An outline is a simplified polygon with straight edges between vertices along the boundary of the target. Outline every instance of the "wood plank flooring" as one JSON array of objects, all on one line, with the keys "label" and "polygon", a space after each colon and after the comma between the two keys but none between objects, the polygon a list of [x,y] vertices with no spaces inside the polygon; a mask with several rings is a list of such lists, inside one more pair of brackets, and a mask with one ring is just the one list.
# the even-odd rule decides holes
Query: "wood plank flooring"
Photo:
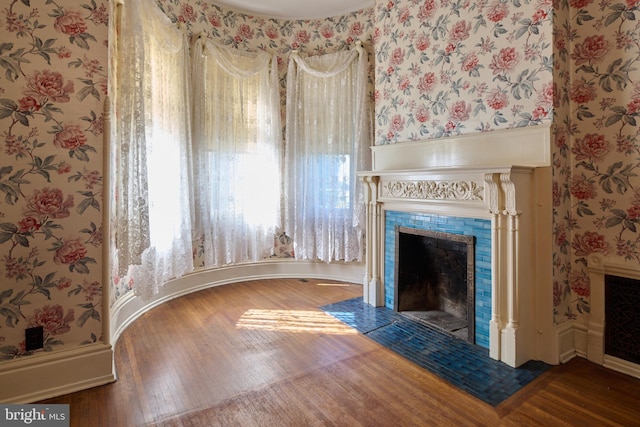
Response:
[{"label": "wood plank flooring", "polygon": [[142,316],[123,333],[115,347],[115,360],[118,379],[115,383],[39,402],[70,404],[71,426],[112,427],[138,426],[515,426],[640,426],[640,380],[601,367],[579,358],[553,368],[497,407],[493,407],[471,396],[352,330],[317,308],[321,306],[361,295],[362,286],[316,280],[277,279],[245,282],[208,289],[167,302]]}]

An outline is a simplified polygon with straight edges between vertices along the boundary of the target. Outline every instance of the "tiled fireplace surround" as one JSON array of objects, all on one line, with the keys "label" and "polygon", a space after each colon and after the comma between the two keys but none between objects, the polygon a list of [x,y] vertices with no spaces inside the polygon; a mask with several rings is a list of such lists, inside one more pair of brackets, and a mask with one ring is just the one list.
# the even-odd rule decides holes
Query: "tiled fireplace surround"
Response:
[{"label": "tiled fireplace surround", "polygon": [[553,324],[552,308],[551,181],[549,129],[545,126],[489,132],[459,137],[372,147],[372,169],[358,174],[364,184],[367,210],[367,251],[363,301],[374,306],[384,306],[393,309],[396,225],[457,234],[472,235],[476,237],[475,270],[475,343],[488,349],[491,357],[514,367],[533,359],[555,364],[559,361],[558,337]]}]

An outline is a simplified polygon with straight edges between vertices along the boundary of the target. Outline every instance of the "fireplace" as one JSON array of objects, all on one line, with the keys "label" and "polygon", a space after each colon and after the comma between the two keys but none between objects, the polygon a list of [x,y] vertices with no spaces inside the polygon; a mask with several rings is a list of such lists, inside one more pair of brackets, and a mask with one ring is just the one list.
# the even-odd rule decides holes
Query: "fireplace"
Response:
[{"label": "fireplace", "polygon": [[464,340],[475,343],[475,290],[474,275],[475,265],[474,237],[457,234],[397,226],[395,244],[395,261],[394,310],[400,313],[434,326]]},{"label": "fireplace", "polygon": [[[488,349],[491,357],[514,367],[533,359],[558,364],[557,336],[550,307],[553,289],[551,168],[549,128],[540,126],[372,147],[372,170],[358,172],[364,188],[366,216],[365,232],[366,244],[363,301],[374,306],[385,306],[403,312],[418,312],[425,317],[429,311],[441,312],[467,321],[466,339]],[[466,274],[475,274],[464,287],[467,296],[443,303],[424,303],[423,296],[414,298],[407,295],[435,292],[442,296],[440,285],[424,285],[423,273],[414,269],[427,255],[409,249],[409,260],[405,266],[402,253],[396,263],[395,250],[402,252],[403,242],[396,246],[396,240],[419,240],[424,236],[422,231],[411,237],[396,237],[395,226],[475,237],[473,262]],[[403,284],[404,276],[414,276],[410,284]],[[476,300],[469,309],[470,298]],[[464,282],[450,277],[449,281]],[[406,297],[411,302],[404,306]]]}]

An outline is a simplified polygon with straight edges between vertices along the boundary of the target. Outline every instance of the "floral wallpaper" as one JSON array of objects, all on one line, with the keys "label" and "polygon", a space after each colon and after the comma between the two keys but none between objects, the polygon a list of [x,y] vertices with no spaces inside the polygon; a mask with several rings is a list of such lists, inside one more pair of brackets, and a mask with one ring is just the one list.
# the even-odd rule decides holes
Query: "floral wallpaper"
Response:
[{"label": "floral wallpaper", "polygon": [[4,1],[1,11],[0,50],[0,132],[2,140],[2,159],[0,166],[0,361],[33,353],[25,350],[24,328],[43,326],[45,352],[68,345],[80,345],[102,340],[102,310],[102,170],[103,106],[107,82],[107,39],[108,3],[92,1],[63,1],[33,2],[29,0]]},{"label": "floral wallpaper", "polygon": [[[325,20],[292,21],[249,16],[202,1],[158,0],[158,4],[173,21],[192,34],[204,32],[208,38],[243,49],[260,49],[277,53],[283,91],[289,50],[313,54],[343,49],[359,38],[371,56],[372,95],[375,99],[375,144],[406,143],[416,140],[552,122],[553,136],[554,294],[551,310],[558,324],[572,319],[587,322],[590,296],[585,260],[592,252],[631,262],[640,262],[637,227],[640,214],[640,188],[637,120],[640,113],[639,41],[637,28],[638,0],[581,0],[399,0],[377,1],[374,8]],[[102,190],[102,112],[107,80],[108,1],[91,0],[35,2],[31,0],[7,0],[0,9],[0,132],[2,136],[2,160],[0,164],[0,358],[6,360],[31,354],[24,349],[24,328],[43,325],[47,351],[101,340],[102,318]],[[291,241],[285,236],[275,236],[276,255],[287,256]],[[113,293],[120,296],[129,291],[127,283],[117,283]]]},{"label": "floral wallpaper", "polygon": [[553,105],[552,47],[551,27],[552,1],[449,0],[395,1],[377,1],[375,13],[376,26],[374,34],[376,61],[375,90],[376,112],[376,145],[450,136],[503,128],[529,126],[551,121]]},{"label": "floral wallpaper", "polygon": [[636,0],[566,0],[557,3],[554,47],[558,71],[557,96],[562,113],[556,119],[554,167],[557,176],[554,181],[555,259],[554,303],[556,319],[562,321],[574,319],[587,323],[590,304],[590,287],[586,264],[588,255],[597,254],[640,266],[640,239],[638,233],[640,218],[640,149],[638,125],[640,114],[640,36],[637,23],[640,2]]}]

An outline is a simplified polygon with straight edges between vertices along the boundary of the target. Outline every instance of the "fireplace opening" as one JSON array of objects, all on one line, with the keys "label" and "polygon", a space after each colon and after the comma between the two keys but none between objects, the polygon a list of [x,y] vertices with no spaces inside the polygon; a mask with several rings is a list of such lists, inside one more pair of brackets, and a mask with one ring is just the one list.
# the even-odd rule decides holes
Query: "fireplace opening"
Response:
[{"label": "fireplace opening", "polygon": [[610,275],[605,275],[605,330],[604,353],[635,364],[640,364],[640,312],[637,308],[640,304],[640,280]]},{"label": "fireplace opening", "polygon": [[394,310],[400,313],[437,327],[471,343],[475,343],[475,289],[474,276],[475,252],[474,248],[475,238],[471,236],[398,226],[396,229],[394,303]]}]

